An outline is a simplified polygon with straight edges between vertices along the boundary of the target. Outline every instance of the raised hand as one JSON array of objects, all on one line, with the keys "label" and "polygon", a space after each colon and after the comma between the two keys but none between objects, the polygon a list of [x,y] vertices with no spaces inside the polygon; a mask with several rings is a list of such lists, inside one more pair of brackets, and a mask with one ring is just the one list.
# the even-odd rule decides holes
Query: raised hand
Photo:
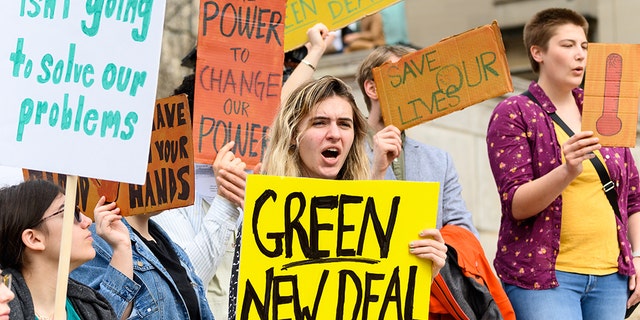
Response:
[{"label": "raised hand", "polygon": [[96,225],[96,233],[108,243],[112,248],[123,247],[130,247],[130,237],[128,229],[122,221],[122,217],[120,214],[120,210],[115,202],[106,203],[106,199],[105,196],[101,196],[94,210],[94,218]]},{"label": "raised hand", "polygon": [[571,174],[575,176],[579,175],[583,171],[582,163],[584,160],[588,160],[595,157],[593,151],[598,150],[601,148],[598,137],[593,137],[593,131],[582,131],[569,138],[562,146],[562,151],[564,155],[566,167]]},{"label": "raised hand", "polygon": [[389,125],[376,133],[373,138],[373,161],[371,171],[371,179],[384,179],[385,173],[387,169],[395,159],[399,156],[402,149],[401,131],[396,127],[392,125]]},{"label": "raised hand", "polygon": [[335,34],[329,31],[325,25],[321,23],[314,24],[314,26],[307,30],[307,36],[309,41],[306,44],[308,51],[318,50],[319,54],[323,54],[328,46],[332,42],[335,37]]},{"label": "raised hand", "polygon": [[244,209],[244,201],[247,173],[245,172],[246,164],[240,158],[236,158],[233,152],[229,151],[234,147],[234,142],[232,141],[224,145],[219,151],[214,161],[213,166],[214,173],[216,177],[217,190],[217,194],[223,197],[238,206]]}]

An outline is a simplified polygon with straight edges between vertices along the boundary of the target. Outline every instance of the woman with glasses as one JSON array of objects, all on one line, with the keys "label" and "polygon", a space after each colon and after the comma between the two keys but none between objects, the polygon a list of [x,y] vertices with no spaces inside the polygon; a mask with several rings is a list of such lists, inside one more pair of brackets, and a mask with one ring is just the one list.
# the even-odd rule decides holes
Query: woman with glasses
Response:
[{"label": "woman with glasses", "polygon": [[[0,284],[0,320],[5,320],[9,319],[10,309],[9,302],[12,301],[15,296],[11,290],[11,286],[12,278],[11,274],[2,275],[2,284]],[[0,274],[3,273],[0,269]]]},{"label": "woman with glasses", "polygon": [[[58,271],[58,262],[60,250],[65,199],[64,191],[59,186],[44,180],[33,180],[0,189],[0,264],[4,270],[4,285],[11,283],[11,288],[16,298],[9,302],[11,319],[52,319],[55,311],[56,278]],[[67,290],[66,308],[67,319],[115,319],[116,315],[106,300],[89,287],[69,279]],[[76,208],[74,216],[75,220],[71,236],[70,271],[95,257],[95,251],[92,246],[93,239],[88,228],[92,222]],[[4,298],[5,286],[0,286],[0,298]]]},{"label": "woman with glasses", "polygon": [[[174,320],[187,319],[214,320],[206,298],[206,289],[186,254],[151,218],[158,213],[148,213],[122,217],[115,202],[107,203],[103,196],[98,202],[94,211],[96,222],[89,230],[95,237],[93,244],[96,254],[94,258],[71,273],[71,277],[95,289],[109,301],[119,319],[169,319]],[[104,235],[118,235],[109,237]]]}]

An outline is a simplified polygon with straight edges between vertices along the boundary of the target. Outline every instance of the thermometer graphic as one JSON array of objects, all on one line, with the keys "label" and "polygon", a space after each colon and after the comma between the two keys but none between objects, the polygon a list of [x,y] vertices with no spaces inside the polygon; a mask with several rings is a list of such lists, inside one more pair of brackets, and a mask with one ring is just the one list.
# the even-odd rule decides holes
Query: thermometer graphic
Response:
[{"label": "thermometer graphic", "polygon": [[605,82],[603,108],[603,112],[596,122],[596,128],[599,133],[605,136],[611,136],[619,133],[622,128],[622,122],[618,115],[618,111],[620,88],[622,73],[622,56],[616,53],[612,53],[607,56],[605,74]]}]

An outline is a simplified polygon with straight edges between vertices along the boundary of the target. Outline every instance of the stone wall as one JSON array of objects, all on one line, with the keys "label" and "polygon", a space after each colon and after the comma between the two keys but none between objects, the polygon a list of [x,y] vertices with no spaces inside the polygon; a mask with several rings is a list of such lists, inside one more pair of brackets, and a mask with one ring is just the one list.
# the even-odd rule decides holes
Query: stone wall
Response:
[{"label": "stone wall", "polygon": [[157,92],[157,98],[163,98],[173,95],[174,89],[180,85],[184,76],[191,73],[191,69],[181,66],[182,59],[196,46],[197,38],[198,24],[199,0],[167,0],[165,15],[165,23],[162,44]]}]

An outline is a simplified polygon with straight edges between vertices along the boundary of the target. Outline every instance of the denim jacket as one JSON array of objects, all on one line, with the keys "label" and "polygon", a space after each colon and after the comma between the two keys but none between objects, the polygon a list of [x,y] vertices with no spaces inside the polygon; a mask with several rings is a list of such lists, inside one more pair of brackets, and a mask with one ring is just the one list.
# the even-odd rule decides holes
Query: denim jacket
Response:
[{"label": "denim jacket", "polygon": [[[95,223],[90,228],[94,239],[93,246],[96,252],[95,258],[74,270],[70,275],[74,279],[95,289],[107,299],[117,314],[121,316],[129,303],[133,300],[133,309],[128,319],[189,319],[188,311],[177,288],[169,274],[160,262],[145,244],[132,230],[124,218],[123,221],[129,230],[132,245],[134,277],[135,281],[130,279],[110,265],[112,250],[109,244],[96,234]],[[196,274],[193,267],[186,254],[179,246],[172,242],[172,247],[180,259],[182,266],[186,269],[199,298],[200,312],[202,319],[214,319],[207,301],[205,288],[201,280]],[[166,238],[170,239],[162,229],[158,227]],[[149,224],[156,224],[152,220]]]}]

